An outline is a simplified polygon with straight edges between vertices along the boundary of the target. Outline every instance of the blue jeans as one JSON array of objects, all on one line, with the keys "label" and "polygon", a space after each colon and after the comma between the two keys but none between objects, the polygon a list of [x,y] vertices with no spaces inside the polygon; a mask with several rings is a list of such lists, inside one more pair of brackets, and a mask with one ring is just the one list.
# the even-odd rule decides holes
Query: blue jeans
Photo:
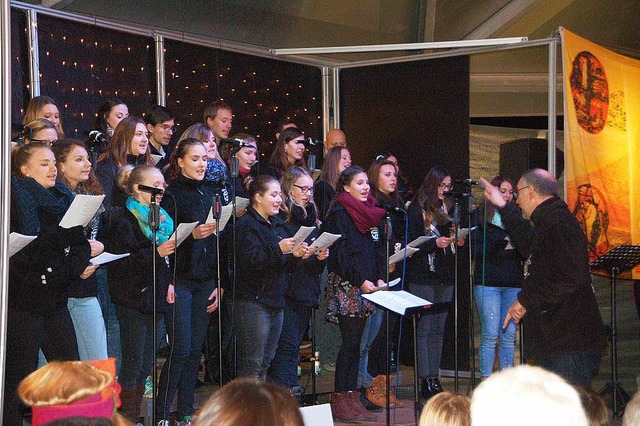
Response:
[{"label": "blue jeans", "polygon": [[[123,389],[134,389],[138,386],[143,386],[147,377],[152,373],[154,357],[153,344],[153,314],[144,314],[135,309],[122,306],[116,306],[117,315],[120,323],[120,328],[121,344],[123,355],[121,370],[118,379]],[[161,325],[160,315],[157,315],[157,322],[156,329],[159,334],[163,332]]]},{"label": "blue jeans", "polygon": [[601,350],[592,350],[590,351],[578,351],[537,359],[539,366],[549,371],[556,373],[572,384],[582,385],[586,387],[591,387],[593,375],[597,372],[601,359]]},{"label": "blue jeans", "polygon": [[237,344],[237,377],[253,377],[264,381],[271,362],[275,355],[283,324],[284,313],[282,308],[270,308],[254,301],[236,301],[233,323]]},{"label": "blue jeans", "polygon": [[368,362],[369,350],[372,344],[379,332],[384,319],[384,310],[376,307],[373,313],[368,317],[361,340],[360,347],[360,356],[358,374],[358,388],[372,386],[373,378],[368,372]]},{"label": "blue jeans", "polygon": [[171,305],[165,315],[165,326],[169,337],[170,351],[169,356],[162,369],[156,402],[158,419],[168,419],[174,396],[178,391],[177,408],[178,416],[191,416],[194,411],[195,388],[202,350],[211,314],[206,311],[206,307],[211,303],[208,298],[215,287],[215,280],[200,282],[189,281],[178,278],[175,287],[175,303]]},{"label": "blue jeans", "polygon": [[100,305],[97,297],[90,297],[86,298],[69,298],[67,304],[75,330],[78,346],[78,350],[81,360],[100,360],[108,358],[106,329]]},{"label": "blue jeans", "polygon": [[517,299],[520,288],[504,287],[498,287],[475,285],[474,290],[474,295],[479,314],[482,329],[479,349],[480,371],[482,378],[492,375],[495,356],[495,351],[498,340],[500,340],[498,361],[500,370],[513,366],[514,360],[516,331],[517,327],[514,322],[510,321],[506,329],[501,328],[509,308]]},{"label": "blue jeans", "polygon": [[297,369],[299,362],[299,357],[300,345],[303,339],[305,332],[310,320],[313,308],[305,306],[296,306],[292,307],[285,307],[283,325],[275,354],[268,371],[268,379],[286,387],[291,388],[299,385],[297,373]]},{"label": "blue jeans", "polygon": [[[417,323],[417,330],[418,374],[420,378],[435,378],[439,377],[440,364],[442,353],[444,335],[448,311],[439,311],[427,312],[421,316]],[[427,284],[419,284],[408,282],[408,291],[415,295],[433,303],[451,302],[453,294],[453,285]]]},{"label": "blue jeans", "polygon": [[102,267],[95,271],[98,287],[98,297],[105,325],[107,342],[107,348],[108,356],[116,359],[116,373],[119,373],[122,360],[122,354],[120,336],[119,323],[117,318],[115,306],[111,300],[109,290],[107,272],[106,268]]}]

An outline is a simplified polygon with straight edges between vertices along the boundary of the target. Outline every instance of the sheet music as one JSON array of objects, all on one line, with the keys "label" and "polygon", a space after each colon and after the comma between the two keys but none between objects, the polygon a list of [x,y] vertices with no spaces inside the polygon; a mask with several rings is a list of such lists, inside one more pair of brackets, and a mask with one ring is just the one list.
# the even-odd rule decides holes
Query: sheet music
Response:
[{"label": "sheet music", "polygon": [[248,207],[250,203],[250,200],[247,198],[236,196],[235,200],[236,202],[236,209],[238,210],[243,209]]},{"label": "sheet music", "polygon": [[296,241],[290,253],[296,251],[299,247],[306,239],[315,229],[315,227],[301,226],[294,236],[294,237]]},{"label": "sheet music", "polygon": [[430,236],[424,235],[417,238],[409,243],[408,246],[413,247],[417,247],[423,244],[428,240],[436,238],[435,236]]},{"label": "sheet music", "polygon": [[[221,212],[221,216],[218,228],[215,233],[217,236],[219,231],[223,231],[231,216],[233,212],[233,208],[232,204],[225,205],[227,206],[222,206]],[[213,211],[213,207],[212,207],[206,220],[206,223],[211,223],[215,222]]]},{"label": "sheet music", "polygon": [[324,232],[310,245],[310,248],[314,248],[318,251],[330,246],[342,236],[341,234],[335,234]]},{"label": "sheet music", "polygon": [[478,227],[476,226],[472,227],[474,228],[462,228],[458,230],[458,239],[466,238],[470,232],[476,229]]},{"label": "sheet music", "polygon": [[365,298],[376,304],[401,315],[405,315],[408,308],[421,307],[432,305],[432,302],[430,302],[405,291],[375,291],[377,292],[361,295]]},{"label": "sheet music", "polygon": [[30,236],[21,234],[16,232],[10,233],[9,252],[9,257],[12,257],[13,255],[21,250],[38,237],[36,236]]},{"label": "sheet music", "polygon": [[92,265],[103,265],[110,262],[126,257],[130,256],[130,253],[118,254],[114,254],[105,252],[89,260]]},{"label": "sheet music", "polygon": [[151,154],[151,156],[153,163],[154,166],[158,164],[164,157],[161,155],[155,154]]},{"label": "sheet music", "polygon": [[77,194],[72,203],[59,224],[62,227],[67,229],[79,225],[83,227],[86,227],[101,206],[105,196],[103,195],[93,195]]},{"label": "sheet music", "polygon": [[376,289],[383,290],[393,287],[400,283],[401,279],[402,278],[397,278],[387,283],[389,284],[386,283],[380,286],[377,286]]},{"label": "sheet music", "polygon": [[171,241],[177,238],[176,243],[176,248],[192,233],[193,229],[197,226],[199,222],[193,222],[191,223],[180,223],[170,238]]},{"label": "sheet music", "polygon": [[420,249],[412,247],[409,246],[404,248],[398,252],[394,254],[389,257],[389,263],[396,263],[403,260],[405,256],[405,252],[406,253],[406,257],[409,258],[418,251],[420,250]]}]

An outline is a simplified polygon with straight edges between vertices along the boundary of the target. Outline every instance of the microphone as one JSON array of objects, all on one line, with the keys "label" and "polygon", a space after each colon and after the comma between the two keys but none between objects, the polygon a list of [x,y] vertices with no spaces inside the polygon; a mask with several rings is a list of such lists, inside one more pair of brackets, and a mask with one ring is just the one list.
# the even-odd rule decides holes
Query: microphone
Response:
[{"label": "microphone", "polygon": [[216,221],[221,219],[222,210],[221,197],[218,195],[214,195],[212,204],[213,210],[212,208],[213,217]]},{"label": "microphone", "polygon": [[108,141],[102,132],[98,130],[91,130],[87,135],[88,137],[90,142],[95,143],[99,143],[106,144],[109,142]]},{"label": "microphone", "polygon": [[377,202],[376,207],[382,208],[389,212],[394,211],[401,212],[405,212],[403,211],[405,210],[400,207],[395,206],[387,204],[378,203]]},{"label": "microphone", "polygon": [[158,195],[163,195],[164,193],[164,189],[145,185],[141,184],[138,184],[138,189],[141,191],[149,193],[154,197]]},{"label": "microphone", "polygon": [[467,185],[465,186],[479,185],[479,182],[474,180],[468,179],[464,179],[460,180],[454,180],[454,183],[458,184]]},{"label": "microphone", "polygon": [[228,143],[232,144],[234,148],[253,147],[253,145],[247,144],[245,144],[243,139],[218,138],[221,143]]},{"label": "microphone", "polygon": [[309,144],[307,145],[314,146],[320,144],[322,144],[322,142],[318,140],[315,140],[310,137],[308,137],[304,139],[304,143]]},{"label": "microphone", "polygon": [[462,198],[469,197],[472,195],[471,194],[467,192],[451,191],[444,191],[442,195],[456,198]]}]

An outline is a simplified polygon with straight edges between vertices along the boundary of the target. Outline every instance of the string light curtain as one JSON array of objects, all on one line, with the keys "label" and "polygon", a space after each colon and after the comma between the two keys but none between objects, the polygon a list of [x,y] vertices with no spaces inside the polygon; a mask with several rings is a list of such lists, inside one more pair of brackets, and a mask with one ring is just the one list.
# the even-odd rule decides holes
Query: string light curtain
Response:
[{"label": "string light curtain", "polygon": [[11,84],[13,89],[11,98],[12,110],[12,118],[11,122],[16,125],[22,123],[22,117],[30,96],[29,77],[29,54],[27,36],[27,23],[26,14],[22,11],[11,9]]}]

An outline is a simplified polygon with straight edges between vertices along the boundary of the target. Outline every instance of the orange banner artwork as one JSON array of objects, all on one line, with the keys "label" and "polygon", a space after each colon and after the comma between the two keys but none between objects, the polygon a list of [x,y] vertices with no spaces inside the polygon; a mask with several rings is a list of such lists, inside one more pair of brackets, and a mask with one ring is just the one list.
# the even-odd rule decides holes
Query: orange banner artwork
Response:
[{"label": "orange banner artwork", "polygon": [[[565,136],[566,201],[580,222],[588,240],[591,261],[621,244],[640,245],[640,109],[640,61],[617,54],[561,28],[563,57]],[[640,279],[640,268],[635,268],[633,276]]]}]

